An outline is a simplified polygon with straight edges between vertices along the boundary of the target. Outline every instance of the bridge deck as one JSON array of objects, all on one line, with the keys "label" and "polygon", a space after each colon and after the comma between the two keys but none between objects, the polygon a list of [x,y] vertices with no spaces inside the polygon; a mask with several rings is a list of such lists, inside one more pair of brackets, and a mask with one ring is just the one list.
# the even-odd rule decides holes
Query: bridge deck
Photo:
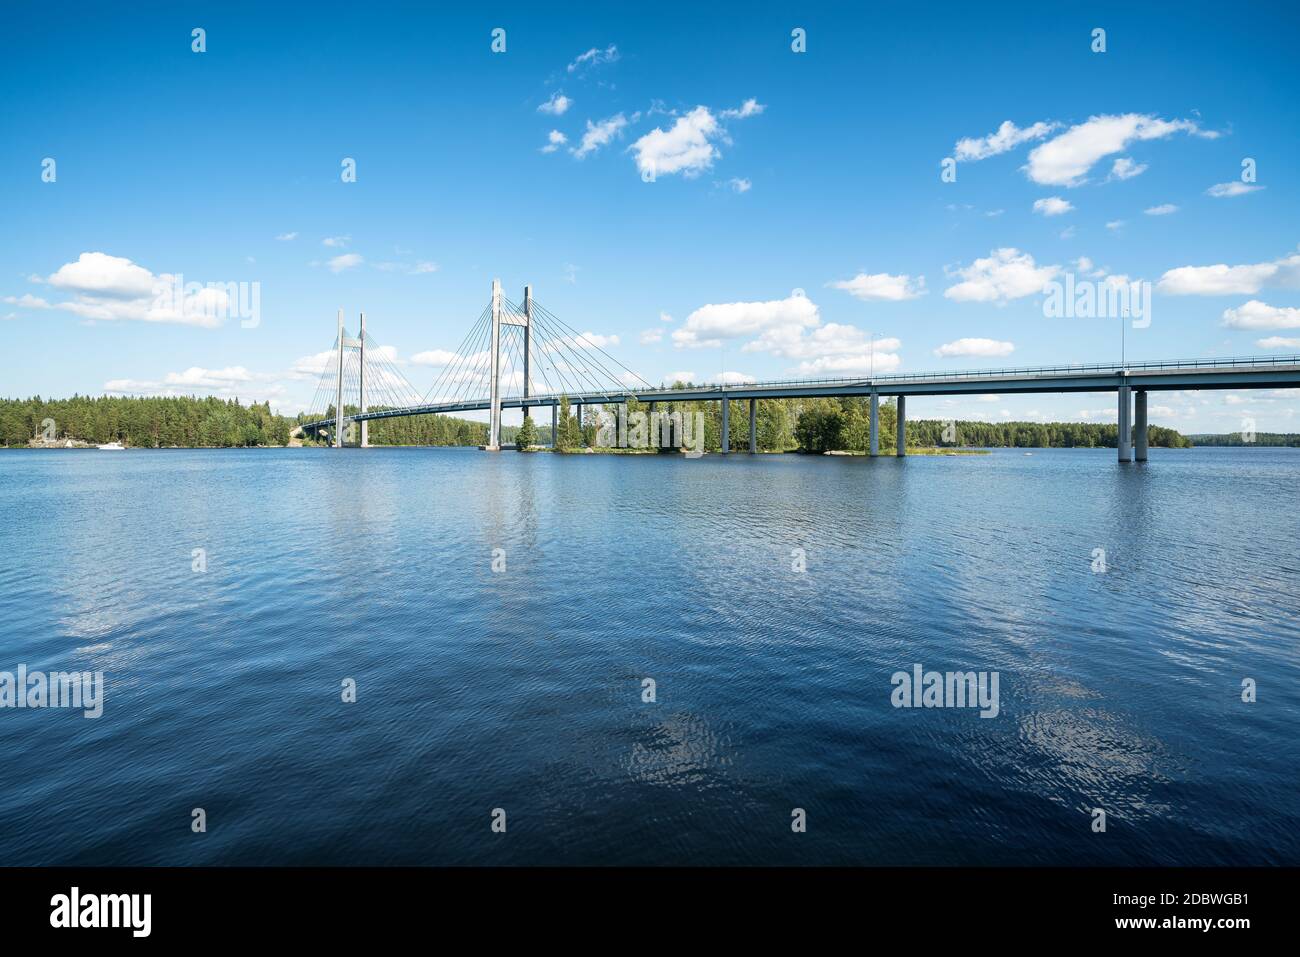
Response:
[{"label": "bridge deck", "polygon": [[[643,402],[700,401],[881,395],[908,396],[1009,393],[1088,392],[1116,391],[1123,385],[1138,391],[1300,387],[1300,356],[1283,356],[1102,364],[944,372],[890,374],[872,377],[762,382],[726,386],[712,385],[687,388],[631,389],[625,392],[565,393],[571,404],[618,404],[632,396]],[[425,404],[356,414],[345,418],[360,421],[415,415],[482,410],[490,408],[489,397],[473,400]],[[563,394],[545,394],[501,400],[502,408],[543,407],[559,404]],[[334,424],[333,418],[303,425],[309,430]]]}]

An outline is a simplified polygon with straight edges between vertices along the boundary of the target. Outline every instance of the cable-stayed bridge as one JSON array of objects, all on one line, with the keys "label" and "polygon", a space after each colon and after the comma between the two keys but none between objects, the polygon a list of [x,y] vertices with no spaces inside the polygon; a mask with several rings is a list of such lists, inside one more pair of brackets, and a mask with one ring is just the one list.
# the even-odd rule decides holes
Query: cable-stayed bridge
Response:
[{"label": "cable-stayed bridge", "polygon": [[621,404],[632,398],[648,404],[652,414],[657,402],[722,402],[722,453],[729,452],[731,402],[748,401],[749,451],[756,452],[756,403],[762,399],[855,396],[870,397],[869,453],[879,454],[879,398],[894,397],[897,405],[897,455],[905,455],[906,397],[915,396],[1116,391],[1118,399],[1119,462],[1146,461],[1148,445],[1147,393],[1166,390],[1300,388],[1300,355],[1063,365],[967,371],[890,374],[853,378],[811,379],[708,385],[677,389],[653,385],[605,351],[599,338],[579,333],[536,301],[527,285],[519,305],[504,297],[499,281],[494,281],[490,300],[431,388],[422,395],[404,376],[388,351],[366,333],[364,312],[356,338],[346,331],[341,310],[331,359],[322,374],[304,431],[329,438],[335,447],[342,447],[349,431],[358,446],[368,446],[368,422],[387,418],[480,410],[489,411],[488,450],[500,449],[502,409],[550,409],[554,433],[561,401],[568,399],[581,421],[583,406]]}]

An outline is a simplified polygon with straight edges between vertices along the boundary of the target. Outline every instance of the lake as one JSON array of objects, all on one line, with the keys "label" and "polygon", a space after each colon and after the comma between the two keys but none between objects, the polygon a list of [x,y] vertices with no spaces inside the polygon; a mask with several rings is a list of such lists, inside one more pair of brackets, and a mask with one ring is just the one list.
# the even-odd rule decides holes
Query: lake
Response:
[{"label": "lake", "polygon": [[[0,863],[24,864],[1300,864],[1300,449],[1152,449],[1150,464],[1117,466],[1114,450],[997,450],[985,456],[879,459],[791,456],[552,456],[453,448],[0,452],[0,670],[103,672],[102,716],[65,708],[0,708]],[[895,673],[926,670],[997,674],[997,715],[966,707],[894,707]],[[1254,681],[1258,700],[1243,702],[1243,679]],[[193,832],[194,808],[203,808],[207,831]]]}]

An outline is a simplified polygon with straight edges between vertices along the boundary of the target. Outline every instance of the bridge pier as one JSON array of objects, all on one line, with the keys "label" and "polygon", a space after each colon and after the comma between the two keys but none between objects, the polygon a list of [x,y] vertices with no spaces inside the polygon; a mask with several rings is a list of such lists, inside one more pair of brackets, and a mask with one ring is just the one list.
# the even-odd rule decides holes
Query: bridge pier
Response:
[{"label": "bridge pier", "polygon": [[877,393],[873,391],[870,396],[869,441],[869,455],[876,458],[879,453],[879,398]]},{"label": "bridge pier", "polygon": [[729,401],[724,395],[722,401],[721,434],[721,454],[729,454]]},{"label": "bridge pier", "polygon": [[552,402],[552,421],[551,425],[552,431],[552,449],[556,448],[558,444],[558,414],[559,402]]},{"label": "bridge pier", "polygon": [[1137,390],[1135,394],[1135,421],[1134,432],[1135,454],[1134,459],[1138,462],[1148,462],[1148,394],[1146,390]]},{"label": "bridge pier", "polygon": [[[362,415],[367,411],[366,400],[365,371],[365,312],[360,312],[360,330],[358,344],[360,359],[358,366],[359,384],[359,397],[358,410]],[[360,420],[359,447],[364,448],[369,448],[368,433],[368,420]]]},{"label": "bridge pier", "polygon": [[757,408],[756,404],[757,400],[752,398],[749,401],[749,451],[752,455],[757,453],[757,429],[756,414]]},{"label": "bridge pier", "polygon": [[1118,438],[1117,442],[1118,456],[1118,463],[1128,463],[1132,460],[1131,447],[1131,390],[1129,386],[1123,385],[1118,388]]},{"label": "bridge pier", "polygon": [[494,279],[492,285],[491,314],[491,341],[489,361],[490,388],[489,423],[489,433],[487,443],[484,449],[488,451],[500,451],[501,404],[500,397],[500,339],[501,317],[501,285],[499,279]]},{"label": "bridge pier", "polygon": [[896,455],[900,458],[906,456],[906,421],[905,408],[906,396],[900,395],[896,397],[897,406],[896,427]]}]

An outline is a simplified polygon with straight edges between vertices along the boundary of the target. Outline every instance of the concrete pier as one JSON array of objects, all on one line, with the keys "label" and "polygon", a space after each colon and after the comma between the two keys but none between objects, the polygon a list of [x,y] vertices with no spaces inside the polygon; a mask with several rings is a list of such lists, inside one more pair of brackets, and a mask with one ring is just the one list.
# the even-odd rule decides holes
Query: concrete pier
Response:
[{"label": "concrete pier", "polygon": [[725,396],[722,400],[721,437],[721,452],[725,454],[729,453],[729,401]]},{"label": "concrete pier", "polygon": [[751,398],[749,401],[749,451],[752,455],[757,453],[757,431],[756,412],[757,408],[756,404],[757,400]]},{"label": "concrete pier", "polygon": [[879,453],[879,395],[873,391],[870,396],[869,452],[869,456],[876,457]]},{"label": "concrete pier", "polygon": [[558,447],[558,410],[559,406],[558,402],[553,402],[551,407],[552,409],[552,448]]},{"label": "concrete pier", "polygon": [[906,456],[906,421],[905,408],[906,396],[899,395],[896,399],[897,407],[896,438],[896,453],[899,458]]},{"label": "concrete pier", "polygon": [[1131,388],[1125,385],[1118,388],[1118,461],[1123,464],[1132,461],[1131,446]]},{"label": "concrete pier", "polygon": [[1135,462],[1148,462],[1148,393],[1144,390],[1137,390],[1135,394],[1135,424],[1134,428]]}]

